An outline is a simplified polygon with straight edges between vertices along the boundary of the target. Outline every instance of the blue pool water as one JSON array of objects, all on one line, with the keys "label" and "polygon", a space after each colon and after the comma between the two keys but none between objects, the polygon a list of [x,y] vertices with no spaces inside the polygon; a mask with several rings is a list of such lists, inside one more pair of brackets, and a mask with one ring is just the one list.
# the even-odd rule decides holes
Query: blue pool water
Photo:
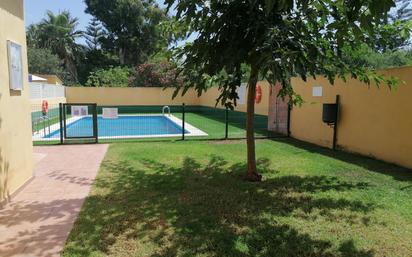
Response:
[{"label": "blue pool water", "polygon": [[[115,119],[103,119],[102,117],[98,117],[98,137],[111,137],[134,136],[150,136],[161,135],[182,134],[182,128],[180,126],[164,116],[120,116]],[[76,121],[67,125],[66,133],[68,137],[93,137],[93,126],[92,117],[84,117]],[[49,138],[60,138],[60,131],[56,130],[46,137]],[[189,132],[185,130],[185,134]]]}]

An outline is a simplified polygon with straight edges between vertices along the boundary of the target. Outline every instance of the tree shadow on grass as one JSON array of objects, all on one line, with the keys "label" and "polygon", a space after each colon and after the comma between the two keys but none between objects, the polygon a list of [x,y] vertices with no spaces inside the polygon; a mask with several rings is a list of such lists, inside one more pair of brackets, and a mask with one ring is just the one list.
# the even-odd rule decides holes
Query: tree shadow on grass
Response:
[{"label": "tree shadow on grass", "polygon": [[[181,165],[173,166],[150,159],[141,159],[139,170],[127,162],[104,161],[101,173],[96,181],[94,190],[87,200],[72,232],[63,256],[88,256],[94,251],[115,255],[113,248],[127,241],[129,255],[157,256],[317,256],[322,257],[345,256],[374,256],[373,251],[358,250],[353,242],[345,241],[340,245],[328,240],[315,238],[310,234],[301,232],[291,225],[280,220],[297,215],[301,218],[316,213],[318,217],[336,219],[335,214],[343,222],[357,222],[366,216],[377,207],[359,201],[313,195],[318,192],[339,191],[347,191],[367,188],[368,184],[343,182],[335,178],[319,176],[306,177],[288,176],[269,178],[260,184],[251,184],[240,179],[246,165],[242,163],[231,164],[220,156],[212,155],[207,164],[203,164],[192,158],[185,158]],[[259,159],[258,164],[260,171],[264,174],[277,172],[270,169],[270,162],[266,159]],[[145,245],[151,250],[144,255]]]},{"label": "tree shadow on grass", "polygon": [[361,167],[370,171],[380,173],[386,175],[392,176],[395,180],[408,182],[412,182],[412,170],[407,168],[401,167],[397,165],[374,159],[374,158],[364,156],[352,153],[341,151],[334,151],[328,148],[323,147],[291,138],[273,138],[272,141],[288,144],[302,150],[323,155],[332,158]]}]

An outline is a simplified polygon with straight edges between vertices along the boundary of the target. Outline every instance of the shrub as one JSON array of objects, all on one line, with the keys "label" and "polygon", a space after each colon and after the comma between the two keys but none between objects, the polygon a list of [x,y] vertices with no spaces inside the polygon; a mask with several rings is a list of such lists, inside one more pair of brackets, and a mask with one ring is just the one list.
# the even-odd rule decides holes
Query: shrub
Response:
[{"label": "shrub", "polygon": [[376,51],[364,45],[360,50],[356,51],[347,51],[345,59],[347,63],[361,67],[367,67],[373,69],[381,69],[395,67],[399,67],[408,65],[412,65],[412,50],[404,49],[395,50],[391,51],[389,50],[382,53]]},{"label": "shrub", "polygon": [[87,79],[86,86],[93,87],[129,87],[129,79],[132,71],[128,68],[122,67],[112,67],[108,69],[99,69],[91,72]]},{"label": "shrub", "polygon": [[182,79],[178,75],[176,66],[168,61],[160,61],[158,62],[150,62],[141,64],[136,67],[131,78],[131,85],[135,87],[176,87],[182,83]]}]

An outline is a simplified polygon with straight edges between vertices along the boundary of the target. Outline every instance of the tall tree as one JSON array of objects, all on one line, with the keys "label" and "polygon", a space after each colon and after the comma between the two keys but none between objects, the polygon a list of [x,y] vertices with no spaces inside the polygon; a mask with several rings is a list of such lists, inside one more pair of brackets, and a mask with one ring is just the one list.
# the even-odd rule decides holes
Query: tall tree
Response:
[{"label": "tall tree", "polygon": [[242,63],[250,67],[248,82],[247,113],[247,167],[246,178],[251,181],[260,181],[261,177],[256,168],[254,132],[254,107],[256,84],[259,78],[267,79],[273,84],[278,83],[282,84],[281,96],[289,96],[292,104],[302,100],[295,94],[291,85],[290,78],[297,75],[306,80],[307,76],[316,76],[320,74],[327,77],[332,84],[337,76],[343,77],[349,75],[369,84],[372,80],[378,83],[384,82],[390,85],[394,83],[393,79],[387,79],[371,71],[344,63],[341,49],[348,46],[355,49],[364,43],[372,46],[378,32],[377,26],[382,23],[390,9],[394,4],[394,0],[337,0],[333,1],[303,0],[208,0],[166,0],[167,7],[175,9],[177,20],[190,25],[191,30],[197,34],[196,39],[176,52],[182,63],[181,70],[186,83],[180,88],[184,93],[193,86],[200,94],[208,88],[211,82],[218,82],[221,93],[218,101],[231,107],[236,104],[238,96],[236,91],[242,80]]},{"label": "tall tree", "polygon": [[84,36],[87,47],[86,51],[84,52],[83,59],[79,62],[77,66],[78,70],[78,77],[79,83],[83,84],[87,83],[88,78],[94,70],[109,68],[112,65],[116,65],[119,63],[112,59],[113,55],[110,51],[103,51],[102,45],[106,40],[106,32],[101,23],[97,18],[93,17],[86,28],[86,31],[84,32]]},{"label": "tall tree", "polygon": [[410,0],[395,0],[397,5],[395,9],[395,13],[391,15],[392,20],[411,21],[412,19],[412,4]]},{"label": "tall tree", "polygon": [[[76,39],[82,36],[83,32],[76,29],[78,25],[78,19],[71,16],[71,15],[68,11],[64,11],[56,15],[52,11],[47,11],[46,17],[38,24],[29,27],[29,38],[35,39],[35,42],[31,39],[29,40],[36,43],[37,47],[50,49],[55,54],[57,54],[62,61],[64,68],[75,78],[77,78],[77,71],[75,62],[76,56],[76,51],[79,51],[80,46],[76,43]],[[32,33],[38,34],[32,37]]]},{"label": "tall tree", "polygon": [[97,50],[101,48],[102,39],[104,38],[105,34],[103,27],[97,18],[93,17],[89,24],[86,28],[84,35],[86,39],[86,43],[89,49],[92,50]]},{"label": "tall tree", "polygon": [[[403,33],[408,30],[412,30],[412,5],[409,0],[395,0],[396,6],[394,6],[387,17],[384,22],[380,27],[381,32],[376,39],[376,45],[375,49],[380,52],[391,51],[397,50],[402,48],[410,44],[410,37],[409,33]],[[386,37],[385,34],[389,34],[394,35],[391,37]],[[386,40],[383,39],[386,38]]]},{"label": "tall tree", "polygon": [[160,22],[166,19],[165,12],[156,4],[154,0],[85,0],[87,7],[86,12],[92,15],[101,21],[108,33],[106,41],[111,43],[106,45],[106,50],[113,50],[117,52],[121,65],[125,64],[131,66],[145,62],[160,46],[165,44],[167,40],[161,37],[158,26]]}]

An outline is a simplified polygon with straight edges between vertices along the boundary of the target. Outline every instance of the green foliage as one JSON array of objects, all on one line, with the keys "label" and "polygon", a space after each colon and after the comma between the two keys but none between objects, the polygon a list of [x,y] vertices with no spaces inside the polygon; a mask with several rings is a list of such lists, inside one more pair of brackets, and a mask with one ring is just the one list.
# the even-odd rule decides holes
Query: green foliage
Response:
[{"label": "green foliage", "polygon": [[79,73],[78,76],[80,84],[85,84],[91,72],[100,69],[108,69],[112,67],[118,66],[118,59],[113,55],[100,49],[93,50],[89,49],[85,52],[83,57],[77,65]]},{"label": "green foliage", "polygon": [[86,40],[87,47],[85,47],[83,52],[77,56],[77,60],[76,64],[78,71],[78,80],[80,84],[85,84],[91,72],[100,69],[108,69],[111,67],[119,65],[119,60],[116,55],[109,51],[102,49],[102,45],[105,40],[106,32],[101,23],[94,17],[90,22],[85,31],[84,36]]},{"label": "green foliage", "polygon": [[147,61],[149,57],[159,49],[167,46],[168,40],[162,37],[160,32],[158,26],[162,21],[166,20],[166,13],[152,0],[85,0],[87,7],[86,12],[97,18],[103,25],[107,31],[107,35],[103,40],[103,48],[109,51],[113,51],[118,55],[120,63],[131,66],[137,65]]},{"label": "green foliage", "polygon": [[129,87],[129,78],[131,74],[131,70],[128,68],[117,67],[113,67],[108,69],[101,69],[91,72],[86,82],[86,86],[93,87]]},{"label": "green foliage", "polygon": [[383,53],[378,52],[371,48],[365,45],[358,49],[360,50],[353,52],[348,50],[348,54],[346,57],[346,61],[351,65],[355,66],[368,68],[373,69],[380,69],[410,65],[412,65],[412,50],[399,50],[391,51],[389,50]]},{"label": "green foliage", "polygon": [[[66,85],[85,84],[93,71],[100,70],[110,70],[110,67],[121,66],[135,67],[150,60],[157,59],[170,59],[171,55],[167,50],[168,45],[174,43],[185,37],[186,29],[182,24],[178,26],[170,20],[163,9],[159,8],[155,1],[149,0],[91,0],[86,1],[87,7],[86,11],[94,16],[84,32],[77,30],[78,20],[67,11],[56,14],[48,11],[46,17],[40,22],[27,27],[27,43],[30,48],[48,49],[60,59],[60,65],[63,69],[60,75]],[[84,36],[87,46],[78,44],[75,40]]]},{"label": "green foliage", "polygon": [[380,33],[375,39],[376,40],[375,47],[376,50],[382,52],[389,51],[393,51],[402,48],[406,46],[410,43],[410,39],[412,28],[412,22],[404,20],[395,20],[391,21],[384,25],[379,27]]},{"label": "green foliage", "polygon": [[169,44],[176,44],[183,40],[184,40],[188,38],[190,29],[188,24],[184,22],[179,21],[174,17],[171,18],[163,21],[159,24],[159,29],[162,38],[167,39],[169,40]]},{"label": "green foliage", "polygon": [[176,67],[177,66],[165,60],[154,62],[149,62],[136,66],[131,79],[132,83],[132,86],[137,87],[176,87],[180,86],[182,82],[182,78],[178,75]]},{"label": "green foliage", "polygon": [[346,1],[342,0],[322,2],[301,0],[293,1],[268,0],[264,1],[212,0],[208,1],[196,0],[165,0],[169,7],[175,9],[177,21],[188,23],[191,30],[198,33],[197,38],[191,43],[187,44],[176,52],[176,57],[181,59],[181,69],[185,79],[185,85],[180,88],[183,92],[193,86],[200,94],[207,89],[211,80],[223,73],[227,74],[224,79],[219,79],[221,94],[219,100],[227,105],[236,104],[237,95],[236,90],[242,80],[241,64],[245,64],[251,68],[250,85],[260,76],[274,84],[279,81],[283,86],[281,95],[290,97],[292,103],[298,103],[301,99],[295,95],[290,82],[291,76],[299,76],[303,79],[321,74],[333,83],[336,77],[349,75],[366,83],[380,81],[391,86],[395,81],[391,79],[383,79],[375,72],[345,63],[343,48],[358,49],[362,44],[375,45],[376,38],[381,38],[383,42],[394,35],[390,33],[381,34],[378,25],[383,24],[387,14],[394,4],[394,0],[380,0],[366,1],[360,0]]},{"label": "green foliage", "polygon": [[36,48],[40,47],[40,34],[39,25],[37,24],[32,24],[27,27],[26,32],[27,46],[30,48]]},{"label": "green foliage", "polygon": [[68,11],[64,11],[56,15],[49,10],[46,17],[40,23],[29,25],[27,32],[27,38],[28,46],[34,48],[50,49],[52,53],[57,55],[61,61],[66,75],[65,77],[68,78],[64,83],[72,83],[77,81],[77,76],[76,59],[77,55],[81,50],[81,46],[76,43],[76,39],[82,36],[84,33],[76,29],[78,25],[78,19],[71,16],[71,15]]},{"label": "green foliage", "polygon": [[29,73],[40,74],[53,74],[58,75],[62,73],[62,70],[59,58],[48,49],[36,48],[28,47],[28,63]]},{"label": "green foliage", "polygon": [[91,51],[96,50],[101,48],[101,44],[102,40],[106,34],[100,22],[94,17],[89,23],[87,27],[84,35],[86,39],[86,43],[88,47]]},{"label": "green foliage", "polygon": [[[410,44],[410,36],[412,29],[412,11],[409,0],[395,0],[396,6],[391,10],[381,26],[378,27],[380,31],[380,35],[387,35],[385,36],[379,36],[375,38],[376,44],[375,48],[381,52],[389,51],[393,51],[404,47]],[[389,38],[388,35],[393,35]]]}]

